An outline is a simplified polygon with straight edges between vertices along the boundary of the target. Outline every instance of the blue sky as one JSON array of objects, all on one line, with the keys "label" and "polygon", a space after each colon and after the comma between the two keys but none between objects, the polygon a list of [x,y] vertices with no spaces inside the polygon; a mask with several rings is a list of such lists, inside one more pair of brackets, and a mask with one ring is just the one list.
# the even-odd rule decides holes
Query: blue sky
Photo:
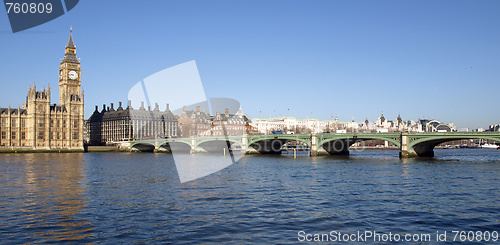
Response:
[{"label": "blue sky", "polygon": [[500,1],[321,1],[317,0],[289,1],[186,1],[146,0],[142,1],[82,1],[70,12],[50,22],[25,31],[12,34],[5,11],[0,11],[0,107],[19,106],[25,101],[28,85],[36,81],[38,88],[49,83],[52,88],[52,103],[58,103],[58,69],[72,25],[74,39],[82,66],[82,83],[85,90],[86,119],[90,116],[96,105],[127,100],[128,90],[143,78],[169,67],[192,60],[196,60],[207,97],[223,97],[237,99],[250,118],[289,116],[327,120],[338,115],[340,121],[375,119],[383,112],[387,119],[395,119],[399,113],[406,121],[426,117],[454,123],[458,127],[478,128],[500,123],[498,95],[500,76]]}]

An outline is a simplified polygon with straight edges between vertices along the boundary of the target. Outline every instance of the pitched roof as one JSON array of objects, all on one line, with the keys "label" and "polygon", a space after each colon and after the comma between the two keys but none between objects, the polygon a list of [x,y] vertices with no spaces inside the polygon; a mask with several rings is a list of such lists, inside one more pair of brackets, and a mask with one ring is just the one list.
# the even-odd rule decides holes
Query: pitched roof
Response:
[{"label": "pitched roof", "polygon": [[66,48],[76,48],[76,46],[74,44],[72,37],[72,31],[70,31],[70,37],[67,45]]},{"label": "pitched roof", "polygon": [[20,112],[21,115],[27,115],[27,110],[25,109],[20,109],[20,110],[18,113],[18,109],[10,109],[10,110],[9,112],[9,108],[0,108],[0,114],[4,114],[8,115],[9,113],[13,115],[16,115]]},{"label": "pitched roof", "polygon": [[[79,64],[81,62],[77,59],[76,54],[72,54],[66,53],[64,59],[60,62],[63,63],[75,63]],[[67,45],[66,48],[69,48],[76,49],[76,47],[74,44],[72,37],[72,33],[70,31],[70,37]]]}]

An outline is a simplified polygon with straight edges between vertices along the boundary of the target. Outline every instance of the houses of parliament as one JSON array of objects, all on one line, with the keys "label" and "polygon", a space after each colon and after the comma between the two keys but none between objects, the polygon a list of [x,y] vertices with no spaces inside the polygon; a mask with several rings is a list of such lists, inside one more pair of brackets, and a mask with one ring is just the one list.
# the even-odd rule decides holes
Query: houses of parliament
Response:
[{"label": "houses of parliament", "polygon": [[59,69],[59,105],[55,104],[51,104],[51,92],[50,85],[38,91],[35,84],[29,86],[26,101],[22,107],[14,108],[0,108],[0,147],[23,147],[37,149],[59,149],[84,150],[83,132],[84,128],[84,93],[81,87],[81,71],[80,62],[76,55],[76,48],[70,31],[69,40],[65,48],[65,55],[60,64]]}]

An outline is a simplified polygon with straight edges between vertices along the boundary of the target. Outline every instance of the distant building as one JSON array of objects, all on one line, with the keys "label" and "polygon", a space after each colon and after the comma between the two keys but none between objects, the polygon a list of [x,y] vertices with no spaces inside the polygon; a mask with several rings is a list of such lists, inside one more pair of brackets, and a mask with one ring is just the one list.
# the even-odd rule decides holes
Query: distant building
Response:
[{"label": "distant building", "polygon": [[447,124],[442,123],[436,120],[431,120],[427,122],[426,127],[424,131],[427,132],[454,132],[456,131],[456,127],[454,127],[453,123]]},{"label": "distant building", "polygon": [[191,110],[187,112],[186,106],[183,106],[183,111],[177,118],[178,122],[179,134],[180,137],[203,136],[239,135],[246,134],[248,129],[249,120],[247,116],[242,114],[240,109],[237,114],[230,114],[228,109],[225,109],[224,114],[217,112],[212,116],[205,111],[201,111],[199,106],[196,107],[196,111]]},{"label": "distant building", "polygon": [[284,117],[280,118],[254,119],[251,125],[258,132],[264,134],[269,134],[273,131],[283,131],[297,133],[321,133],[329,130],[333,130],[337,129],[336,126],[339,122],[334,123],[330,121],[320,121],[317,119],[298,119],[291,117]]},{"label": "distant building", "polygon": [[196,111],[191,110],[187,112],[186,106],[183,106],[183,110],[181,114],[177,116],[179,132],[179,137],[202,136],[211,136],[211,118],[209,114],[205,111],[200,111],[200,106],[196,106]]},{"label": "distant building", "polygon": [[323,133],[328,132],[332,133],[338,130],[346,130],[346,132],[400,132],[404,131],[417,132],[451,132],[456,131],[456,127],[454,127],[453,123],[448,124],[444,124],[436,120],[420,119],[416,122],[411,120],[405,122],[399,114],[395,121],[387,120],[383,114],[374,122],[370,122],[367,118],[363,123],[358,123],[353,120],[349,122],[340,122],[338,119],[326,121],[320,121],[316,119],[296,119],[291,117],[260,119],[255,119],[251,124],[252,128],[257,132],[263,134],[269,134],[273,131],[287,131],[297,133]]},{"label": "distant building", "polygon": [[83,138],[84,122],[84,93],[81,87],[81,71],[80,62],[76,56],[76,49],[70,32],[69,41],[65,48],[65,55],[60,64],[59,69],[59,105],[55,104],[51,104],[51,96],[50,85],[38,92],[35,85],[29,87],[26,102],[23,107],[13,108],[0,108],[0,146],[16,147],[21,146],[31,147],[35,149],[76,149],[83,150],[84,144]]},{"label": "distant building", "polygon": [[456,132],[457,130],[453,123],[446,124],[442,123],[437,120],[423,119],[419,119],[417,122],[411,121],[408,122],[408,131],[413,132]]},{"label": "distant building", "polygon": [[292,128],[296,126],[295,118],[285,117],[281,118],[277,118],[261,119],[254,119],[250,125],[259,133],[265,134],[269,134],[273,131],[285,131]]},{"label": "distant building", "polygon": [[93,114],[87,121],[87,126],[89,134],[89,144],[94,145],[101,145],[108,142],[128,140],[147,139],[161,138],[177,136],[178,132],[178,124],[177,119],[170,110],[168,104],[165,111],[160,111],[158,103],[152,111],[150,107],[146,110],[142,101],[140,109],[133,109],[129,100],[127,108],[123,109],[121,101],[116,111],[112,102],[110,108],[103,104],[103,109],[99,112],[97,105]]},{"label": "distant building", "polygon": [[500,132],[500,125],[498,124],[496,125],[490,125],[487,131],[494,132]]}]

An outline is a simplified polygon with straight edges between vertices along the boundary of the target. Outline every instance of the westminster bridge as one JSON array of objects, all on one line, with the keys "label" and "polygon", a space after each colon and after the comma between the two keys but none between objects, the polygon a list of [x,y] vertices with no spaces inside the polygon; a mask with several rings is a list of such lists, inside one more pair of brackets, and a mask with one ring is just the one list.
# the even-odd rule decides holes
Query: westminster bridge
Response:
[{"label": "westminster bridge", "polygon": [[415,157],[434,157],[434,147],[442,143],[450,141],[469,139],[480,139],[500,142],[500,132],[395,132],[393,133],[329,133],[307,134],[279,134],[257,135],[218,136],[200,137],[155,139],[130,141],[130,148],[135,150],[152,152],[153,151],[188,152],[194,153],[198,151],[217,152],[228,151],[235,146],[239,146],[242,154],[247,154],[252,152],[256,152],[262,154],[281,154],[283,146],[293,144],[303,146],[309,149],[310,156],[317,156],[321,148],[331,155],[348,155],[350,145],[368,140],[380,140],[390,142],[400,149],[400,158]]}]

